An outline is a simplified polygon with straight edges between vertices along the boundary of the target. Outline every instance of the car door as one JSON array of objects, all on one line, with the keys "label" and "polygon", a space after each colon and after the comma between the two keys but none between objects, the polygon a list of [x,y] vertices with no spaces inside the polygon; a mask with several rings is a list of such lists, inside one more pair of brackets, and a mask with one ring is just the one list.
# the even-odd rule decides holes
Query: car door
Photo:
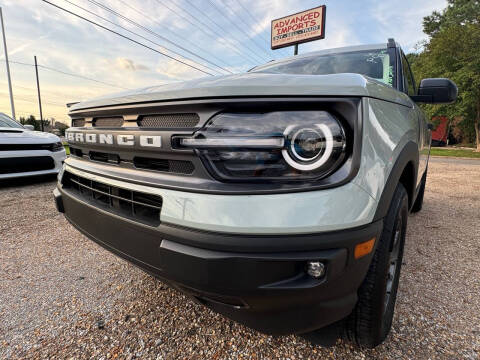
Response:
[{"label": "car door", "polygon": [[[419,154],[419,162],[417,178],[417,188],[420,183],[423,175],[427,168],[430,150],[431,135],[424,112],[414,101],[414,110],[418,125],[417,141]],[[417,94],[415,81],[410,66],[406,57],[402,50],[401,55],[403,77],[403,87],[404,91],[407,95],[412,96]]]}]

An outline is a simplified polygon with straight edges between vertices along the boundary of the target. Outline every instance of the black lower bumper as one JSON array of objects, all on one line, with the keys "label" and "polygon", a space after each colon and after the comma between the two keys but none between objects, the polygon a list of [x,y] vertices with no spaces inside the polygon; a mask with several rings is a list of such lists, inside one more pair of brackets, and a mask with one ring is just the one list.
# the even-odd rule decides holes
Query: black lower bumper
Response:
[{"label": "black lower bumper", "polygon": [[[367,272],[371,259],[372,253],[357,260],[353,256],[354,245],[380,235],[382,225],[381,221],[355,229],[307,235],[250,236],[205,232],[162,224],[157,227],[151,227],[106,212],[76,198],[66,190],[56,189],[54,193],[58,210],[65,213],[66,218],[81,232],[107,249],[176,287],[212,309],[250,327],[266,333],[277,334],[302,333],[328,325],[348,315],[355,305],[357,298],[356,292]],[[326,275],[320,279],[315,279],[307,275],[305,270],[307,261],[322,261],[326,266]]]}]

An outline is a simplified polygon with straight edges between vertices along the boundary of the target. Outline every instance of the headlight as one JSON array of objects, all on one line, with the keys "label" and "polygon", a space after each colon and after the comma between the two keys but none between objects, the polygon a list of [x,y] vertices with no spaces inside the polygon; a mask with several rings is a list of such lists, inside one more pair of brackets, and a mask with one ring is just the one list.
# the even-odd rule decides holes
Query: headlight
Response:
[{"label": "headlight", "polygon": [[176,139],[177,146],[196,149],[213,175],[223,181],[246,181],[257,180],[287,181],[320,179],[332,173],[342,164],[346,157],[347,141],[344,129],[339,120],[326,111],[287,111],[255,114],[222,113],[216,116],[201,130],[195,133],[193,137]]},{"label": "headlight", "polygon": [[64,148],[62,143],[61,142],[58,142],[51,144],[50,151],[55,152],[60,151]]}]

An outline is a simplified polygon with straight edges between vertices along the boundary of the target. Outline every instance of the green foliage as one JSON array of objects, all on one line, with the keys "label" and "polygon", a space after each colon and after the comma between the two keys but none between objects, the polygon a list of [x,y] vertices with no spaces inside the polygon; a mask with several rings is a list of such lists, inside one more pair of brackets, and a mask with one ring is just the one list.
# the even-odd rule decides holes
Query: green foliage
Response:
[{"label": "green foliage", "polygon": [[430,155],[435,156],[441,156],[458,157],[462,157],[475,158],[480,159],[480,153],[473,150],[462,149],[438,148],[432,148],[430,152]]},{"label": "green foliage", "polygon": [[[20,123],[23,125],[27,124],[28,125],[33,125],[35,131],[41,131],[41,124],[40,120],[36,120],[35,116],[31,115],[28,118],[22,117],[19,118]],[[49,121],[47,120],[43,120],[44,127],[50,126],[49,125]]]},{"label": "green foliage", "polygon": [[424,32],[432,37],[442,30],[452,25],[479,24],[480,20],[479,10],[480,6],[480,0],[448,0],[447,8],[442,12],[433,11],[432,15],[424,17],[423,24]]},{"label": "green foliage", "polygon": [[69,126],[60,122],[56,121],[54,126],[56,130],[57,129],[58,129],[61,136],[65,136],[65,130],[68,129]]},{"label": "green foliage", "polygon": [[424,109],[429,117],[443,115],[452,118],[461,118],[462,120],[459,124],[468,140],[472,141],[475,137],[475,123],[480,122],[480,0],[448,0],[448,7],[442,12],[435,12],[423,19],[424,32],[430,35],[430,39],[424,45],[422,53],[408,55],[416,79],[431,77],[444,77],[449,78],[455,82],[459,89],[459,96],[455,105],[423,105]]}]

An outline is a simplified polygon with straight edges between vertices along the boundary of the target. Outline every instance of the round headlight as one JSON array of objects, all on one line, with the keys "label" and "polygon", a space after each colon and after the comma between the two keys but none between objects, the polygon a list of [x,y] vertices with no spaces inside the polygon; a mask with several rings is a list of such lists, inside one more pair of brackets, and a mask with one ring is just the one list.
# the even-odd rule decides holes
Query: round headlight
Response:
[{"label": "round headlight", "polygon": [[204,128],[196,132],[194,136],[179,137],[173,146],[195,149],[212,175],[222,181],[316,181],[333,173],[341,166],[348,155],[347,142],[348,129],[335,115],[323,110],[304,110],[300,111],[281,111],[261,113],[221,113],[213,117]]},{"label": "round headlight", "polygon": [[301,171],[309,171],[317,169],[326,163],[330,158],[334,145],[334,139],[330,128],[324,124],[314,124],[314,127],[304,128],[299,128],[292,125],[287,127],[284,134],[289,144],[288,148],[282,150],[283,157],[290,166]]},{"label": "round headlight", "polygon": [[309,128],[303,128],[305,129],[300,129],[293,134],[290,145],[291,151],[294,157],[303,161],[311,161],[320,156],[324,152],[325,148],[325,140],[321,133],[319,129]]}]

